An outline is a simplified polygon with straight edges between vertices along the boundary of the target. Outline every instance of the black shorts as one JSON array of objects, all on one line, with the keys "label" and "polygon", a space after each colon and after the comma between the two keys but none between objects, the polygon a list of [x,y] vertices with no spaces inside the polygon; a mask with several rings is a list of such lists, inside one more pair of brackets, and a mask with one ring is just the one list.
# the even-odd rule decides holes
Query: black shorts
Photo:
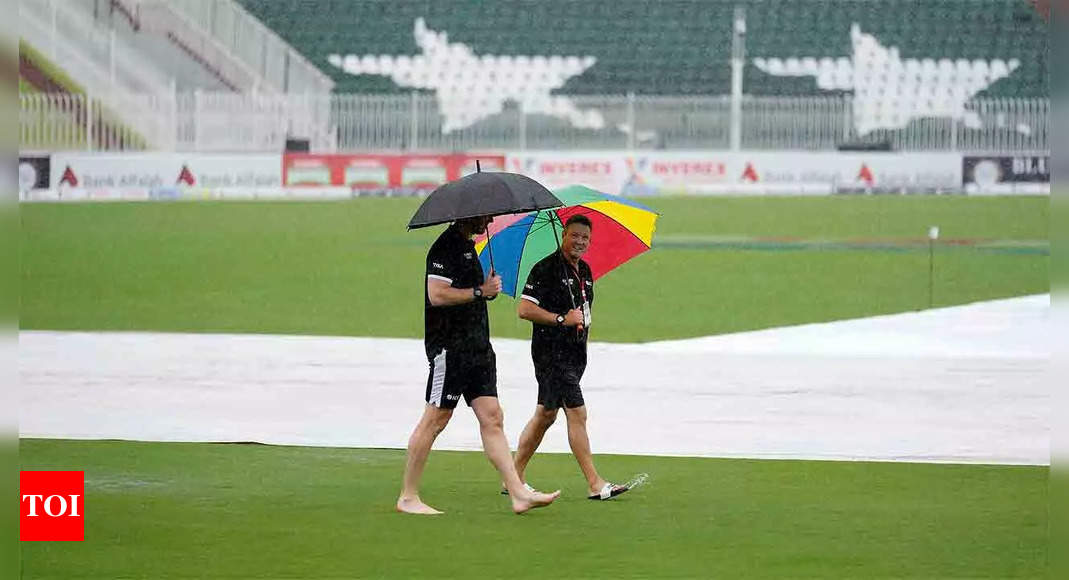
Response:
[{"label": "black shorts", "polygon": [[554,410],[562,407],[573,408],[584,406],[585,404],[580,385],[580,381],[585,370],[585,367],[572,366],[547,368],[536,365],[535,369],[536,379],[538,383],[538,396],[537,403],[548,410]]},{"label": "black shorts", "polygon": [[491,350],[482,353],[456,352],[445,349],[429,360],[430,370],[428,377],[425,398],[427,403],[443,409],[455,409],[461,396],[470,407],[473,399],[483,396],[497,397],[496,354]]}]

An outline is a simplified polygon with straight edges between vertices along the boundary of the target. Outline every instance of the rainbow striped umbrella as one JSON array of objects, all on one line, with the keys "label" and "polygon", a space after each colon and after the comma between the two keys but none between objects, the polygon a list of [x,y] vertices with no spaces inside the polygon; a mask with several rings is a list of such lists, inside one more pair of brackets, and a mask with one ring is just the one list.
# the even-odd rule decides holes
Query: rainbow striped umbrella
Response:
[{"label": "rainbow striped umbrella", "polygon": [[563,225],[572,215],[583,214],[592,221],[592,237],[590,246],[583,258],[590,266],[595,280],[650,248],[658,214],[646,206],[620,197],[601,193],[583,186],[576,185],[552,192],[565,204],[560,208],[499,216],[488,227],[488,234],[478,237],[475,242],[484,271],[490,272],[492,259],[494,268],[502,279],[503,292],[515,298],[518,285],[524,283],[534,264],[558,249]]}]

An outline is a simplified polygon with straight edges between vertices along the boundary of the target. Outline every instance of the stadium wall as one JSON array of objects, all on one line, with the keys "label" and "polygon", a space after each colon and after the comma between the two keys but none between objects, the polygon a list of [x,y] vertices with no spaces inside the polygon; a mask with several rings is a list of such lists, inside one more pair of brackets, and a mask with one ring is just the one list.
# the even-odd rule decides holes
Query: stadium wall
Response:
[{"label": "stadium wall", "polygon": [[24,201],[82,201],[212,199],[343,199],[366,196],[420,196],[443,183],[475,171],[476,159],[486,171],[504,170],[527,174],[551,188],[580,183],[608,193],[632,196],[683,195],[982,194],[1050,194],[1049,153],[1002,155],[955,153],[817,152],[555,152],[551,151],[447,154],[343,154],[61,153],[20,156],[20,198]]}]

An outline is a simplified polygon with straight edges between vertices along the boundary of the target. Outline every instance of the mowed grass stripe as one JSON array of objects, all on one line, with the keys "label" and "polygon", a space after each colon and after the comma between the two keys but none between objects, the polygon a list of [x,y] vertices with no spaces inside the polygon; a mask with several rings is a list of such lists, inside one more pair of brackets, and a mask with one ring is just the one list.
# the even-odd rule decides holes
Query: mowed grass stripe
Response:
[{"label": "mowed grass stripe", "polygon": [[[419,199],[371,199],[318,203],[219,202],[114,204],[24,204],[21,208],[21,328],[59,330],[134,330],[407,337],[422,338],[425,254],[441,228],[404,231]],[[814,240],[915,239],[937,224],[947,240],[1047,240],[1047,198],[885,198],[657,198],[643,200],[662,214],[654,248],[600,279],[592,340],[634,342],[682,338],[918,310],[928,306],[927,251],[759,251],[737,247],[676,247],[673,240],[709,236]],[[1048,255],[940,249],[935,270],[935,306],[1049,292]],[[502,337],[530,337],[530,325],[516,318],[514,301],[505,297],[490,304],[492,334]]]},{"label": "mowed grass stripe", "polygon": [[85,542],[22,543],[23,578],[281,578],[428,577],[705,578],[1041,578],[1047,568],[1047,467],[705,459],[598,455],[598,468],[609,478],[623,479],[638,471],[651,474],[648,485],[610,502],[590,502],[574,459],[566,454],[536,455],[527,472],[531,483],[543,488],[562,487],[564,495],[555,506],[520,517],[512,515],[493,469],[480,452],[433,452],[426,471],[422,497],[448,513],[435,519],[406,516],[393,512],[404,460],[404,451],[198,444],[25,440],[20,443],[21,469],[86,471]]},{"label": "mowed grass stripe", "polygon": [[[876,240],[860,239],[834,240],[783,238],[769,238],[726,236],[662,235],[658,240],[657,249],[737,249],[761,251],[873,251],[902,252],[929,251],[929,240],[914,238]],[[993,240],[971,239],[940,239],[933,242],[933,249],[937,252],[970,250],[984,252],[1030,255],[1050,255],[1050,243],[1045,240]]]}]

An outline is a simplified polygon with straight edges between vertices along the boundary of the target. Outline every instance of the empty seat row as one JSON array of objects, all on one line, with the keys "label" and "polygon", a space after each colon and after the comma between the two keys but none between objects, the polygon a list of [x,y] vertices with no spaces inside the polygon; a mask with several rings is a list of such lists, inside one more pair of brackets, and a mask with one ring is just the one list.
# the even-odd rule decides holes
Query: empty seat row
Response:
[{"label": "empty seat row", "polygon": [[[1044,96],[1050,91],[1046,63],[1048,27],[1022,0],[806,0],[665,0],[653,3],[634,0],[539,0],[535,2],[486,2],[479,0],[238,0],[337,81],[337,91],[411,90],[387,78],[470,79],[469,68],[493,69],[507,75],[532,75],[534,85],[542,85],[559,73],[569,77],[562,91],[577,94],[685,94],[730,92],[731,29],[735,6],[744,7],[747,19],[746,46],[747,61],[765,74],[747,74],[745,90],[754,94],[778,95],[811,94],[829,90],[852,90],[851,85],[867,78],[894,78],[898,85],[989,82],[991,96]],[[807,74],[820,82],[797,82]],[[853,33],[856,26],[865,34],[861,39]]]}]

